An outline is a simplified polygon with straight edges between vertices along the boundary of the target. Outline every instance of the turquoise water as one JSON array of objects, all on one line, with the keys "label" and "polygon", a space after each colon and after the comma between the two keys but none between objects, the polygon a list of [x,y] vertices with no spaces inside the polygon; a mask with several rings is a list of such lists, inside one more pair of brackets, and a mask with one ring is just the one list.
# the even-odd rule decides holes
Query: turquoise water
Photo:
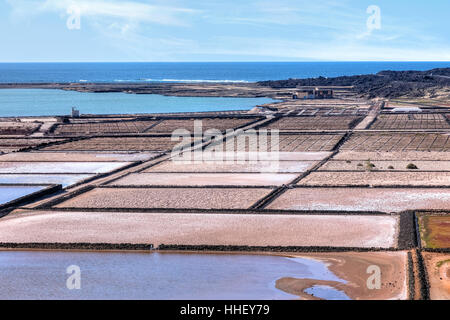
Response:
[{"label": "turquoise water", "polygon": [[[274,288],[276,280],[285,277],[318,279],[323,280],[342,281],[329,271],[324,263],[308,259],[298,258],[293,259],[277,256],[210,254],[176,254],[116,252],[52,252],[0,251],[0,299],[178,299],[199,300],[220,299],[235,299],[239,300],[260,299],[264,300],[279,299],[295,299],[299,298]],[[68,290],[66,283],[68,278],[67,269],[71,265],[79,266],[81,290]],[[334,291],[330,290],[330,298],[335,297]],[[327,295],[327,291],[321,294]]]},{"label": "turquoise water", "polygon": [[208,97],[170,97],[158,95],[150,95],[118,93],[91,93],[46,89],[0,89],[0,116],[6,117],[23,116],[38,116],[67,115],[71,113],[71,108],[75,107],[83,114],[126,114],[149,113],[194,112],[240,110],[248,110],[255,106],[272,102],[272,99],[264,98],[230,98]]},{"label": "turquoise water", "polygon": [[41,190],[47,187],[43,186],[0,186],[0,205],[5,204],[14,200],[25,196]]}]

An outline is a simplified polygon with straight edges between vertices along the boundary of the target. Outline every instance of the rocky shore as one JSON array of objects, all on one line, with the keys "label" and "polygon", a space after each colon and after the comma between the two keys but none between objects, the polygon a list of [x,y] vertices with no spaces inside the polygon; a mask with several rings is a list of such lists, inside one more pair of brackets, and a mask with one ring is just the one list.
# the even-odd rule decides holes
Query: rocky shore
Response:
[{"label": "rocky shore", "polygon": [[58,89],[70,91],[103,93],[112,92],[122,92],[132,94],[156,94],[169,96],[192,97],[233,97],[248,98],[263,97],[276,98],[291,97],[291,90],[275,89],[265,86],[261,86],[255,83],[241,84],[227,84],[203,83],[199,84],[177,83],[0,83],[0,89]]},{"label": "rocky shore", "polygon": [[82,92],[121,92],[133,94],[157,94],[171,96],[209,97],[268,97],[278,99],[292,98],[293,89],[298,90],[314,87],[323,87],[332,88],[336,91],[350,91],[359,97],[368,99],[379,98],[428,98],[445,100],[450,98],[450,67],[425,71],[382,71],[376,74],[349,76],[344,76],[333,78],[327,78],[323,77],[303,79],[273,80],[254,83],[198,83],[194,84],[190,83],[0,83],[0,89],[25,88],[58,89]]},{"label": "rocky shore", "polygon": [[296,88],[304,86],[351,86],[358,95],[368,98],[377,98],[422,97],[439,98],[446,99],[450,98],[450,68],[443,68],[424,71],[382,71],[376,74],[367,75],[347,76],[332,78],[318,77],[320,78],[298,79],[291,79],[287,80],[259,82],[258,85],[270,87],[276,89]]}]

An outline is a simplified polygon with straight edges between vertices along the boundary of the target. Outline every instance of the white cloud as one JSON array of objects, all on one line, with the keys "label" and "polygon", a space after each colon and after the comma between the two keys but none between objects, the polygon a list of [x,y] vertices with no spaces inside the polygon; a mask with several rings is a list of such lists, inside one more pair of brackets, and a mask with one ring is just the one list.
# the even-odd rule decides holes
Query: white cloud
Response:
[{"label": "white cloud", "polygon": [[20,0],[7,0],[13,9],[13,13],[16,17],[36,14],[48,12],[56,12],[62,15],[67,14],[67,9],[73,6],[79,8],[82,17],[89,19],[108,19],[133,21],[133,23],[154,23],[164,25],[182,26],[186,25],[182,15],[194,14],[198,11],[186,8],[156,5],[133,1],[101,0],[44,0],[40,1]]},{"label": "white cloud", "polygon": [[368,31],[366,21],[368,17],[364,5],[357,5],[347,0],[325,0],[320,2],[307,0],[282,0],[276,1],[262,0],[231,2],[213,0],[123,0],[7,0],[12,9],[12,18],[28,18],[32,15],[42,15],[45,20],[49,14],[59,16],[63,20],[68,17],[67,8],[76,4],[81,11],[82,31],[92,39],[112,52],[105,52],[105,58],[114,52],[130,60],[176,61],[201,59],[212,60],[414,60],[450,60],[450,50],[448,42],[442,41],[439,34],[430,33],[422,24],[407,23],[395,13],[382,10],[382,25],[380,30]]},{"label": "white cloud", "polygon": [[[88,25],[90,31],[95,32],[91,35],[96,37],[99,42],[105,43],[112,48],[133,60],[140,59],[144,60],[151,59],[164,59],[164,55],[173,49],[180,50],[180,45],[174,45],[175,41],[168,39],[151,37],[147,36],[149,28],[153,25],[176,27],[186,27],[190,17],[202,11],[187,8],[164,5],[159,5],[133,1],[103,0],[7,0],[12,8],[12,18],[21,21],[31,16],[49,13],[57,15],[66,20],[69,16],[68,8],[75,8],[80,14],[82,30]],[[180,44],[186,43],[180,40]]]},{"label": "white cloud", "polygon": [[[450,61],[450,48],[446,48],[441,46],[427,47],[403,48],[395,48],[387,46],[364,44],[358,42],[354,43],[342,43],[336,42],[315,44],[313,47],[309,42],[262,38],[228,38],[219,38],[208,46],[204,44],[198,54],[206,54],[220,56],[248,56],[250,60],[256,60],[265,61],[268,57],[274,60],[280,60],[299,61],[303,60],[312,61],[316,60],[319,61]],[[219,45],[222,43],[233,44],[226,47]]]}]

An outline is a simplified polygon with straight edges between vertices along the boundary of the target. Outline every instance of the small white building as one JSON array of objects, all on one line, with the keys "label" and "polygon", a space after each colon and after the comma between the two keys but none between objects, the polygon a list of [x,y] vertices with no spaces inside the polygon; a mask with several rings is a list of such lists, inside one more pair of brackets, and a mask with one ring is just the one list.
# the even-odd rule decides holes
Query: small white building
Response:
[{"label": "small white building", "polygon": [[74,107],[72,107],[72,112],[71,114],[72,118],[76,118],[80,117],[80,111],[78,110]]},{"label": "small white building", "polygon": [[333,97],[333,90],[329,89],[322,89],[317,88],[309,90],[304,90],[300,92],[295,92],[291,95],[294,100],[301,99],[332,99]]}]

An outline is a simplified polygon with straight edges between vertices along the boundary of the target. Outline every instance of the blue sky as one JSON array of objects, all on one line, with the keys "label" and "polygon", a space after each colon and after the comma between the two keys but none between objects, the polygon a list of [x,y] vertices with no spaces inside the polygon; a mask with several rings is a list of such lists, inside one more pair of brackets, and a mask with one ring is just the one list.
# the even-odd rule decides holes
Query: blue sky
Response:
[{"label": "blue sky", "polygon": [[[127,1],[105,0],[0,0],[0,31],[1,39],[0,62],[98,61],[387,61],[450,61],[450,25],[449,21],[450,1],[446,0],[329,0],[325,1],[287,0],[270,1],[266,0],[151,0],[147,1],[131,0]],[[372,14],[367,13],[367,8],[372,5],[379,7],[381,20],[380,29],[367,28],[367,20]],[[74,17],[68,13],[69,7],[80,12],[80,29],[68,29],[67,20]]]}]

